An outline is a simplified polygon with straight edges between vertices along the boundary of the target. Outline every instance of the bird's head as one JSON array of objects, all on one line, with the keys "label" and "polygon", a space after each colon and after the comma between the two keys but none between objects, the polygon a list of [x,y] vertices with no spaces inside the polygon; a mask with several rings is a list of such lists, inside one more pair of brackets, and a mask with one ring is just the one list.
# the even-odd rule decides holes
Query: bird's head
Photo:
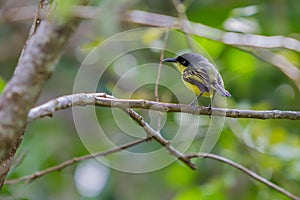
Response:
[{"label": "bird's head", "polygon": [[166,58],[161,61],[164,62],[172,62],[177,66],[178,70],[182,73],[185,68],[191,66],[191,67],[195,65],[200,62],[205,61],[207,61],[207,59],[200,55],[195,53],[186,53],[174,58]]}]

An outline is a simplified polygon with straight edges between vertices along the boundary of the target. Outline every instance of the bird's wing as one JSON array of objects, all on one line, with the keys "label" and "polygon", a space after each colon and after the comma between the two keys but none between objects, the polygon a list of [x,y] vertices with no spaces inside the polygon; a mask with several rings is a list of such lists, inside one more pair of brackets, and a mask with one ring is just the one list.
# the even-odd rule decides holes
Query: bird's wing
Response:
[{"label": "bird's wing", "polygon": [[201,70],[205,72],[209,78],[210,80],[211,81],[216,78],[219,74],[218,70],[217,69],[213,64],[206,60],[198,62],[194,65],[195,67],[196,68]]},{"label": "bird's wing", "polygon": [[207,61],[201,61],[194,65],[196,68],[196,70],[206,82],[205,83],[210,91],[210,87],[211,87],[219,93],[220,95],[228,97],[231,96],[229,92],[224,88],[224,84],[221,76],[216,67],[211,63]]},{"label": "bird's wing", "polygon": [[183,80],[187,81],[188,82],[197,86],[202,93],[207,92],[209,92],[209,77],[205,70],[188,67],[184,70],[183,75]]},{"label": "bird's wing", "polygon": [[201,62],[203,63],[199,63],[201,67],[206,68],[208,72],[208,76],[210,77],[210,83],[209,85],[221,95],[223,96],[230,97],[231,95],[224,87],[224,83],[222,78],[220,74],[214,65],[208,62]]}]

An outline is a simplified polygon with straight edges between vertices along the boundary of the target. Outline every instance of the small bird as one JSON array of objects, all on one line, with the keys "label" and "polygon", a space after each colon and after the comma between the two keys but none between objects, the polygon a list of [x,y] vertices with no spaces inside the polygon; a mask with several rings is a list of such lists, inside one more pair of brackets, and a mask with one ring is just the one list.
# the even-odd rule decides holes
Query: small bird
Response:
[{"label": "small bird", "polygon": [[222,96],[229,97],[232,95],[224,88],[224,84],[221,76],[216,67],[205,58],[199,54],[193,53],[186,53],[174,58],[167,58],[162,60],[162,62],[173,62],[176,66],[179,71],[182,75],[182,79],[184,83],[187,87],[198,96],[192,101],[190,105],[194,106],[195,102],[199,99],[200,96],[209,97],[211,98],[211,104],[208,106],[211,107],[215,96],[216,91]]}]

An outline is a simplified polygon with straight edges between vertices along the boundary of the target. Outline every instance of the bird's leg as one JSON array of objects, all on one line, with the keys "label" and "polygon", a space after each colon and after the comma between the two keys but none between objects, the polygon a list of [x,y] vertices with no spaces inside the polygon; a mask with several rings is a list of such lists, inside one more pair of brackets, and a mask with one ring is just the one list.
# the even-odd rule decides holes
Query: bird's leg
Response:
[{"label": "bird's leg", "polygon": [[213,106],[214,99],[216,91],[213,91],[212,97],[211,98],[211,102],[208,107],[210,111],[211,111],[211,110]]},{"label": "bird's leg", "polygon": [[[212,107],[214,100],[216,90],[215,92],[214,90],[211,98],[211,102],[208,107],[209,111],[212,112]],[[209,118],[211,118],[211,114],[210,113]]]},{"label": "bird's leg", "polygon": [[[200,93],[197,97],[196,96],[190,104],[189,104],[192,108],[194,113],[196,113],[196,109],[195,104],[203,93]],[[201,108],[201,105],[200,106]]]}]

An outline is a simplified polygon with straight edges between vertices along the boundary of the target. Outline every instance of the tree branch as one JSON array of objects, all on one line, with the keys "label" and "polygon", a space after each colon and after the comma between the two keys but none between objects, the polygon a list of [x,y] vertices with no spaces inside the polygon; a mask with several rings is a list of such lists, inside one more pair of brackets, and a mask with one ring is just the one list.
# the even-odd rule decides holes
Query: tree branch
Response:
[{"label": "tree branch", "polygon": [[181,104],[165,103],[145,100],[123,99],[117,99],[105,93],[81,93],[77,94],[73,94],[59,97],[53,100],[47,102],[30,110],[28,117],[29,121],[33,120],[47,116],[52,116],[56,110],[62,110],[74,106],[78,106],[95,105],[104,107],[123,108],[132,108],[149,109],[164,112],[178,112],[194,114],[201,115],[209,115],[224,116],[232,118],[242,118],[265,119],[279,119],[300,120],[300,111],[291,111],[269,110],[244,110],[221,108],[214,108],[210,109],[207,107],[199,107],[194,110],[190,105]]},{"label": "tree branch", "polygon": [[233,161],[218,155],[207,153],[192,153],[190,154],[186,154],[186,157],[191,158],[208,158],[216,160],[222,162],[231,166],[239,170],[248,175],[254,179],[266,185],[283,194],[292,199],[296,200],[300,200],[300,197],[297,196],[293,194],[281,187],[275,184],[261,176],[252,171],[245,167]]},{"label": "tree branch", "polygon": [[15,184],[19,182],[26,181],[28,184],[38,178],[55,171],[59,171],[75,163],[86,160],[91,158],[102,157],[107,156],[113,153],[119,152],[125,149],[127,149],[131,147],[149,140],[150,138],[143,138],[138,140],[137,140],[120,146],[106,151],[94,154],[89,154],[84,156],[76,157],[70,160],[68,160],[64,162],[44,170],[38,171],[30,175],[24,176],[19,178],[8,180],[5,181],[5,184],[10,185]]},{"label": "tree branch", "polygon": [[[280,36],[266,36],[250,34],[246,34],[233,32],[226,32],[219,29],[214,28],[204,25],[200,23],[189,22],[189,27],[191,24],[192,28],[182,27],[186,33],[197,35],[206,38],[213,40],[219,41],[223,43],[238,46],[244,46],[264,48],[285,48],[300,52],[300,41],[295,39],[279,35]],[[127,13],[127,21],[135,23],[160,27],[164,27],[178,29],[180,28],[177,18],[165,15],[152,13],[144,11],[136,10],[132,10]]]},{"label": "tree branch", "polygon": [[[34,104],[45,82],[53,72],[55,64],[59,56],[62,47],[72,32],[76,21],[73,21],[66,26],[61,26],[49,21],[38,21],[38,26],[33,35],[34,39],[29,39],[25,47],[21,56],[14,76],[5,89],[3,94],[0,99],[0,138],[2,142],[0,148],[4,147],[5,153],[1,152],[2,164],[0,172],[2,181],[10,167],[9,163],[19,143],[22,132],[22,128],[26,126],[26,117],[28,112],[28,121],[47,116],[52,116],[55,111],[64,109],[74,106],[96,105],[99,106],[120,108],[126,112],[138,123],[144,128],[148,135],[152,137],[166,148],[170,153],[178,158],[192,168],[196,167],[189,160],[196,157],[211,158],[226,163],[240,170],[253,178],[291,198],[299,200],[300,198],[258,175],[252,171],[228,159],[212,154],[203,154],[199,153],[191,154],[183,154],[170,146],[168,141],[163,138],[158,131],[153,130],[144,120],[141,116],[130,108],[134,108],[151,109],[164,112],[182,112],[203,115],[218,115],[223,116],[226,112],[226,117],[239,118],[278,119],[283,119],[300,120],[300,112],[292,111],[260,111],[214,108],[210,110],[206,107],[200,108],[195,112],[190,106],[177,104],[155,102],[144,100],[114,99],[113,97],[103,93],[83,94],[77,94],[60,97],[28,111]],[[281,36],[276,36],[268,37],[256,35],[233,33],[228,33],[199,24],[193,23],[194,28],[192,34],[199,35],[211,39],[221,41],[226,44],[267,48],[273,48],[282,47],[300,52],[300,42],[295,39]],[[104,156],[120,151],[148,140],[150,138],[144,138],[95,155],[88,155],[72,159],[61,164],[36,173],[32,175],[13,180],[7,181],[7,184],[13,184],[20,181],[27,180],[31,181],[53,171],[59,170],[80,161],[99,156]],[[158,26],[178,28],[177,19],[172,17],[139,11],[130,11],[127,15],[127,20],[137,23]],[[11,148],[7,150],[6,147],[14,143]],[[51,48],[51,52],[47,51]]]},{"label": "tree branch", "polygon": [[[268,36],[231,32],[227,32],[222,30],[210,27],[200,23],[190,22],[190,25],[192,25],[192,29],[186,28],[187,33],[196,35],[213,40],[219,41],[223,43],[238,46],[245,46],[263,48],[284,48],[300,52],[300,41],[294,38],[288,37],[282,36],[284,35]],[[124,19],[130,22],[151,26],[155,26],[159,27],[179,29],[178,19],[175,17],[138,10],[131,10],[126,13],[126,17]],[[75,6],[74,9],[74,13],[83,18],[87,18],[91,19],[98,18],[101,13],[101,8],[97,7],[81,6]]]},{"label": "tree branch", "polygon": [[[249,34],[232,32],[228,32],[201,24],[201,23],[190,22],[184,15],[184,13],[179,12],[183,7],[174,3],[179,15],[179,18],[137,10],[128,11],[123,18],[124,19],[129,22],[153,26],[183,30],[187,35],[197,35],[209,39],[221,42],[225,44],[231,45],[243,50],[246,48],[250,48],[257,57],[270,63],[277,67],[290,78],[294,81],[300,91],[300,73],[299,69],[283,56],[274,53],[265,49],[276,48],[284,48],[300,52],[300,41],[294,38],[282,36],[283,35],[272,36],[268,36]],[[74,6],[74,13],[77,17],[92,19],[98,18],[101,14],[101,8],[89,6]],[[20,9],[20,13],[27,9],[33,9],[29,7],[12,8],[7,11],[3,11],[5,20],[18,20],[19,18],[11,14],[15,12],[16,9]],[[28,16],[24,14],[24,18],[28,18]],[[188,44],[190,44],[189,40],[187,37]],[[257,48],[264,48],[261,50]],[[30,13],[28,10],[26,13]],[[265,55],[271,55],[268,57]]]},{"label": "tree branch", "polygon": [[[300,52],[300,41],[294,38],[286,37],[282,35],[270,36],[257,35],[232,32],[228,32],[218,29],[210,27],[200,23],[191,22],[194,30],[193,34],[206,38],[213,40],[219,41],[223,43],[238,46],[245,46],[263,48],[285,48],[299,52]],[[178,19],[175,17],[143,11],[137,10],[129,10],[123,19],[134,23],[160,27],[179,29]],[[2,21],[7,21],[9,22],[30,19],[34,18],[35,7],[31,6],[27,6],[23,7],[9,8],[2,11],[0,17],[2,17]],[[100,17],[101,13],[101,8],[92,6],[74,6],[74,15],[81,18],[92,19],[96,19]]]},{"label": "tree branch", "polygon": [[[74,106],[96,105],[101,106],[96,102],[98,97],[113,101],[116,100],[113,96],[102,93],[92,93],[88,94],[82,93],[80,94],[76,94],[64,96],[58,98],[50,101],[38,107],[32,109],[28,116],[28,120],[32,120],[47,116],[52,116],[54,111],[68,108]],[[190,167],[190,168],[195,169],[194,163],[191,163],[189,159],[186,159],[184,155],[176,149],[170,145],[169,141],[165,139],[161,136],[160,132],[153,129],[150,126],[140,115],[133,110],[127,107],[126,101],[125,103],[117,104],[116,107],[121,109],[125,112],[143,128],[149,137],[153,138],[159,143],[167,149],[171,155],[173,155]],[[100,105],[105,107],[111,107],[109,106],[105,106],[105,104]]]},{"label": "tree branch", "polygon": [[293,80],[297,87],[300,92],[300,71],[297,66],[296,66],[290,62],[287,58],[282,55],[281,55],[278,53],[273,53],[272,51],[268,51],[265,49],[254,49],[250,51],[254,55],[263,60],[277,67],[287,76],[292,80]]},{"label": "tree branch", "polygon": [[[143,138],[141,139],[127,143],[118,147],[102,152],[94,154],[90,154],[74,158],[61,163],[52,167],[50,167],[44,170],[38,171],[30,175],[29,175],[14,179],[6,180],[4,184],[12,185],[26,180],[26,183],[30,183],[36,179],[55,171],[59,171],[78,162],[93,158],[99,157],[103,157],[123,150],[139,144],[145,142],[151,138]],[[239,170],[248,175],[254,179],[268,186],[292,199],[296,200],[300,200],[300,198],[291,193],[283,188],[269,181],[263,177],[259,175],[245,167],[231,160],[221,156],[215,154],[205,153],[192,153],[188,154],[185,154],[186,158],[208,158],[222,162],[231,166]]]},{"label": "tree branch", "polygon": [[[238,48],[243,49],[247,47],[255,50],[259,53],[258,48],[263,48],[258,55],[258,57],[276,66],[286,74],[290,78],[294,81],[300,91],[300,73],[299,69],[290,62],[283,56],[278,55],[263,49],[272,48],[284,48],[300,52],[300,41],[295,39],[279,35],[280,36],[268,36],[249,34],[230,32],[228,32],[198,23],[191,22],[187,19],[182,19],[159,14],[156,14],[143,11],[136,10],[132,10],[127,13],[127,21],[148,25],[160,27],[164,27],[182,30],[187,34],[197,35],[202,37],[221,42],[225,44],[234,46]],[[267,54],[273,55],[269,57],[264,56]]]},{"label": "tree branch", "polygon": [[0,160],[1,164],[0,171],[0,189],[11,164],[11,160],[15,153],[21,141],[23,130],[26,126],[28,113],[35,103],[40,94],[45,83],[53,72],[65,44],[73,32],[78,23],[78,19],[70,18],[63,23],[50,19],[47,7],[49,2],[50,1],[40,0],[37,14],[31,29],[30,35],[24,47],[20,57],[13,76],[6,86],[0,98]]},{"label": "tree branch", "polygon": [[188,158],[182,153],[172,146],[171,147],[170,142],[162,137],[159,131],[156,131],[150,127],[150,126],[143,118],[143,117],[138,114],[138,113],[131,109],[126,108],[124,109],[120,108],[124,111],[128,113],[130,117],[134,120],[144,129],[148,136],[148,137],[153,138],[159,143],[167,149],[170,154],[174,156],[180,160],[192,169],[196,169],[196,166],[191,162],[189,158]]},{"label": "tree branch", "polygon": [[155,105],[154,109],[161,111],[176,111],[180,112],[180,106],[186,106],[188,105],[172,104],[155,102],[143,100],[124,100],[116,99],[112,96],[104,93],[91,93],[89,94],[84,93],[80,94],[76,94],[63,96],[48,102],[32,109],[29,113],[28,118],[30,121],[47,116],[52,116],[55,111],[65,109],[74,106],[97,105],[107,107],[114,107],[119,108],[128,113],[132,119],[133,119],[145,130],[149,137],[137,140],[103,152],[91,155],[87,155],[71,159],[60,164],[34,173],[23,177],[6,181],[6,184],[14,184],[23,181],[31,182],[32,181],[51,172],[60,170],[77,162],[91,158],[108,155],[139,144],[153,138],[163,146],[173,155],[195,170],[195,166],[189,159],[200,157],[213,159],[228,164],[253,178],[258,181],[295,200],[300,200],[300,198],[294,195],[283,188],[271,182],[259,175],[243,166],[228,159],[214,154],[204,153],[195,153],[183,154],[170,145],[168,141],[163,138],[158,131],[156,131],[149,126],[140,115],[128,107],[133,106],[136,108],[152,109],[154,108],[148,105]]}]

